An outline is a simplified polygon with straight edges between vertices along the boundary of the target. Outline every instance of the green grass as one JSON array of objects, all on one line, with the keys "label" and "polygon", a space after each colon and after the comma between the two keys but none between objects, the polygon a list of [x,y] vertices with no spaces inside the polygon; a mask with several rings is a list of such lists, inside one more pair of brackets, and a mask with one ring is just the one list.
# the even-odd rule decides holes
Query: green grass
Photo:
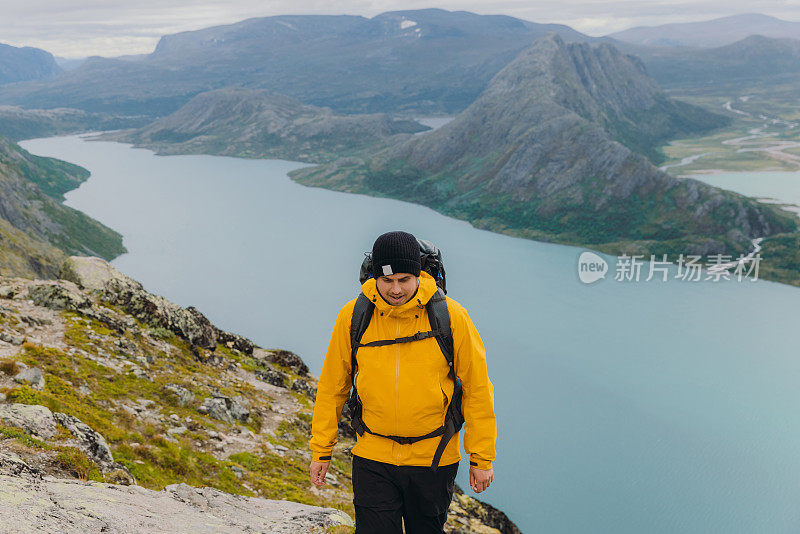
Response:
[{"label": "green grass", "polygon": [[33,449],[46,450],[50,449],[50,446],[45,442],[36,438],[34,438],[26,431],[24,429],[8,425],[0,421],[0,441],[7,439],[14,439],[24,445]]}]

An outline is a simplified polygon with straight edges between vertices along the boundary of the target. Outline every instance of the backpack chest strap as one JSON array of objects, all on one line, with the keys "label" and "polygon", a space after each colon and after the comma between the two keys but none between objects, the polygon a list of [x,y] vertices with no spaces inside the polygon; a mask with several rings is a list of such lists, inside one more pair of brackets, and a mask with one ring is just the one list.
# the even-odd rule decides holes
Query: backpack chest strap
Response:
[{"label": "backpack chest strap", "polygon": [[367,343],[355,342],[354,346],[355,348],[362,347],[368,347],[383,346],[401,343],[417,341],[437,336],[443,334],[439,330],[434,331],[418,332],[415,335],[392,339],[371,341]]}]

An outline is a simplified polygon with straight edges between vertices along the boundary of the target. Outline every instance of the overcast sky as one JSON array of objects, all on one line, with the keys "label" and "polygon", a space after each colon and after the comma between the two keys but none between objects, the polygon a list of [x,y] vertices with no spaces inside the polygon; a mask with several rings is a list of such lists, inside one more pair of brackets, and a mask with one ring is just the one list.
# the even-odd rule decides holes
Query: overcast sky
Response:
[{"label": "overcast sky", "polygon": [[598,36],[635,26],[704,20],[742,13],[758,12],[789,20],[800,21],[800,0],[763,0],[759,2],[740,0],[574,0],[514,0],[495,2],[483,2],[467,0],[415,0],[398,2],[385,0],[340,0],[335,11],[329,8],[330,3],[319,0],[138,0],[134,2],[127,0],[0,0],[2,7],[0,42],[18,46],[36,46],[63,57],[84,57],[90,55],[116,56],[151,52],[161,35],[240,21],[247,18],[286,14],[349,14],[370,17],[386,11],[436,7],[451,10],[463,10],[483,14],[504,14],[535,22],[560,22],[588,34]]}]

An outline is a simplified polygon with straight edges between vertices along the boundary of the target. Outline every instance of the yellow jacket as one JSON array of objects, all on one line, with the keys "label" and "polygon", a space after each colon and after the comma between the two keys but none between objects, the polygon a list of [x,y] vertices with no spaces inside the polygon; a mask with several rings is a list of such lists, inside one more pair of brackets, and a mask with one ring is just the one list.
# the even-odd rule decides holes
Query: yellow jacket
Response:
[{"label": "yellow jacket", "polygon": [[[387,435],[422,436],[438,428],[444,423],[445,412],[454,389],[448,366],[435,338],[383,346],[358,348],[357,357],[358,371],[356,385],[363,407],[363,421],[374,432]],[[480,469],[490,469],[495,458],[496,424],[492,383],[488,378],[485,351],[481,338],[464,308],[454,300],[446,297],[455,349],[455,370],[463,385],[462,413],[465,419],[464,449],[470,456],[470,463]],[[354,298],[342,308],[337,317],[320,376],[312,423],[312,437],[309,444],[315,461],[328,461],[337,440],[338,422],[351,388],[351,354],[350,325],[355,302]],[[362,343],[378,340],[399,338],[431,330],[425,305],[437,289],[434,278],[422,270],[417,293],[406,304],[391,306],[379,295],[374,277],[362,284],[362,291],[376,306],[372,319],[362,338]],[[401,444],[386,438],[366,433],[358,437],[352,453],[360,457],[396,465],[429,466],[441,438],[437,436],[410,444]],[[447,445],[439,464],[446,465],[460,461],[459,433]]]}]

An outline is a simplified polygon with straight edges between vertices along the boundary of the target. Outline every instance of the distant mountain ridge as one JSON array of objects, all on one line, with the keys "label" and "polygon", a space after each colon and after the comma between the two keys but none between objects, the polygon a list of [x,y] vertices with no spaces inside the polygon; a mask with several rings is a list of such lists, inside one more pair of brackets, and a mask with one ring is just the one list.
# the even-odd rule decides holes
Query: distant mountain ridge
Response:
[{"label": "distant mountain ridge", "polygon": [[778,39],[754,35],[731,44],[714,48],[686,48],[642,46],[621,44],[620,48],[641,58],[650,74],[665,88],[684,86],[702,86],[711,87],[739,82],[754,83],[758,86],[767,86],[774,83],[790,83],[796,79],[800,79],[800,39]]},{"label": "distant mountain ridge", "polygon": [[718,47],[734,43],[752,35],[761,35],[767,37],[797,39],[800,35],[800,22],[787,21],[766,15],[753,13],[736,15],[705,21],[637,27],[608,35],[613,39],[634,44],[657,46],[710,47]]},{"label": "distant mountain ridge", "polygon": [[162,37],[153,54],[139,61],[91,57],[77,68],[48,81],[0,88],[0,103],[37,108],[68,107],[89,111],[157,117],[172,113],[198,93],[229,86],[262,89],[296,98],[305,103],[348,113],[393,112],[449,114],[463,110],[478,96],[492,76],[537,38],[554,31],[568,41],[595,40],[563,25],[537,24],[505,16],[427,9],[384,13],[375,17],[312,15],[267,17]]},{"label": "distant mountain ridge", "polygon": [[41,49],[30,47],[17,47],[0,43],[0,85],[15,82],[35,80],[49,78],[61,72],[61,68],[57,64],[52,54]]},{"label": "distant mountain ridge", "polygon": [[36,109],[24,109],[17,107],[0,105],[0,135],[14,141],[55,135],[90,131],[111,130],[141,126],[149,121],[140,117],[114,117],[106,114],[90,113],[78,109],[59,108],[46,110]]},{"label": "distant mountain ridge", "polygon": [[263,90],[234,88],[229,88],[201,93],[174,113],[136,131],[110,134],[103,137],[151,148],[162,154],[200,153],[249,157],[269,157],[318,162],[330,161],[345,153],[368,148],[384,142],[392,135],[424,131],[428,128],[410,120],[395,119],[385,114],[341,115],[329,109],[305,105],[295,99]]},{"label": "distant mountain ridge", "polygon": [[661,120],[668,120],[662,109],[670,104],[634,58],[622,55],[609,45],[568,44],[556,36],[540,39],[498,73],[478,99],[449,124],[376,154],[365,155],[363,162],[345,162],[293,171],[292,176],[303,184],[361,193],[385,195],[427,205],[447,214],[468,220],[478,227],[535,239],[590,246],[610,252],[624,250],[707,253],[744,251],[750,247],[750,238],[797,229],[797,221],[768,205],[691,180],[678,180],[658,170],[644,158],[611,139],[629,127],[632,135],[637,127],[647,134],[647,125],[635,122],[642,112],[657,106]]}]

